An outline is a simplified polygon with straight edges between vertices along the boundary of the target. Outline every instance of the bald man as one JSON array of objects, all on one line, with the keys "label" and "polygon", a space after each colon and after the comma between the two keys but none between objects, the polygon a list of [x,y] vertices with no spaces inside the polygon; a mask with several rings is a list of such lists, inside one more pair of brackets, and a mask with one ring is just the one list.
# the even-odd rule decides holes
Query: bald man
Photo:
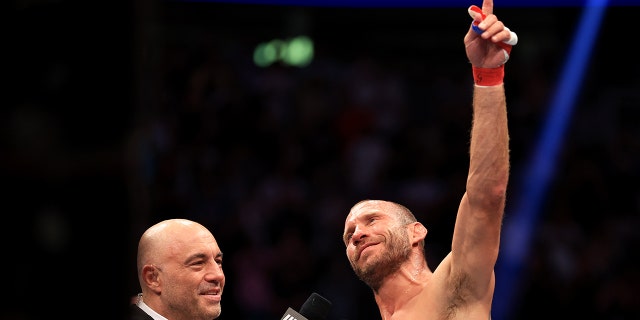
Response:
[{"label": "bald man", "polygon": [[204,226],[193,221],[182,219],[171,219],[157,223],[145,231],[139,240],[137,259],[138,276],[142,294],[132,307],[131,320],[159,320],[163,319],[174,320],[209,320],[218,318],[221,313],[221,299],[225,282],[225,277],[222,267],[222,253],[212,233]]}]

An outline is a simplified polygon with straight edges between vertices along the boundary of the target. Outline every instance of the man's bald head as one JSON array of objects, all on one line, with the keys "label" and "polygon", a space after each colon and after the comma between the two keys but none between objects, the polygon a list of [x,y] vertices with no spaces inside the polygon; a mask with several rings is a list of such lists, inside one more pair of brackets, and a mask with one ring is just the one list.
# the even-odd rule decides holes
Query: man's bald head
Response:
[{"label": "man's bald head", "polygon": [[139,241],[138,247],[137,262],[138,274],[141,275],[142,267],[148,264],[160,264],[160,262],[166,260],[168,255],[173,252],[172,248],[178,250],[180,245],[194,239],[194,236],[200,235],[213,238],[213,236],[207,228],[196,222],[185,219],[169,219],[157,223],[146,230],[142,235]]},{"label": "man's bald head", "polygon": [[170,219],[159,222],[147,229],[139,239],[137,261],[138,276],[142,292],[141,300],[137,304],[143,308],[149,308],[168,319],[210,320],[218,317],[221,312],[221,301],[225,278],[222,266],[223,255],[212,233],[204,226],[194,221],[183,219]]}]

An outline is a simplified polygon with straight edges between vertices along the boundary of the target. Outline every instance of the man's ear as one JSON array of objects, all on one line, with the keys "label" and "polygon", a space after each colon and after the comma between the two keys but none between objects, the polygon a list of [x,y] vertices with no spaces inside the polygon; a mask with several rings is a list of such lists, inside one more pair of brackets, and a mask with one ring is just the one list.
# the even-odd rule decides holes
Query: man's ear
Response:
[{"label": "man's ear", "polygon": [[145,265],[142,270],[142,271],[144,282],[149,289],[155,292],[160,292],[161,282],[159,278],[159,273],[156,267],[152,265]]},{"label": "man's ear", "polygon": [[410,228],[410,234],[412,243],[417,243],[425,239],[426,235],[428,231],[421,222],[413,222]]}]

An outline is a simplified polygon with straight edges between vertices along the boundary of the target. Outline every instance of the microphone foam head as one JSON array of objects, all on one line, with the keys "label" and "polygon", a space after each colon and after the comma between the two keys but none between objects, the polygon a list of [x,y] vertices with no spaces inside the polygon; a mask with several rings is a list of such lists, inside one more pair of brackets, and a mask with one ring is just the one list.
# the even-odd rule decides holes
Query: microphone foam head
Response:
[{"label": "microphone foam head", "polygon": [[320,295],[314,292],[310,296],[301,307],[300,314],[304,316],[310,320],[325,320],[327,317],[331,307],[332,303],[328,300]]}]

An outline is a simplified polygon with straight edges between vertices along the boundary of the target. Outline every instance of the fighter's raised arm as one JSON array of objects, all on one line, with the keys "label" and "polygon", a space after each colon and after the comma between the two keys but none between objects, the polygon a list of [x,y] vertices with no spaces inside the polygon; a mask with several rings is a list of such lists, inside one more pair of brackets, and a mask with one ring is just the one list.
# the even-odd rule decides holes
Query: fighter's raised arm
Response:
[{"label": "fighter's raised arm", "polygon": [[471,63],[475,82],[473,100],[473,118],[471,134],[469,169],[465,193],[460,204],[453,236],[450,266],[453,273],[469,279],[468,293],[481,301],[492,297],[494,288],[494,269],[499,249],[502,220],[504,212],[509,172],[509,138],[507,122],[507,110],[503,79],[505,64],[508,61],[512,45],[505,42],[515,43],[517,36],[510,30],[493,13],[493,1],[484,0],[481,14],[476,6],[468,8],[474,20],[464,39],[467,55]]},{"label": "fighter's raised arm", "polygon": [[371,288],[382,319],[446,319],[483,320],[490,319],[496,277],[494,270],[498,255],[509,173],[509,140],[504,82],[504,70],[513,46],[518,42],[517,35],[506,27],[493,13],[493,0],[485,0],[480,8],[473,5],[468,9],[472,22],[464,38],[464,44],[474,81],[472,106],[473,114],[466,189],[458,208],[450,252],[432,272],[425,255],[427,229],[407,207],[391,201],[368,199],[356,203],[346,216],[343,237],[348,259],[356,275]]}]

